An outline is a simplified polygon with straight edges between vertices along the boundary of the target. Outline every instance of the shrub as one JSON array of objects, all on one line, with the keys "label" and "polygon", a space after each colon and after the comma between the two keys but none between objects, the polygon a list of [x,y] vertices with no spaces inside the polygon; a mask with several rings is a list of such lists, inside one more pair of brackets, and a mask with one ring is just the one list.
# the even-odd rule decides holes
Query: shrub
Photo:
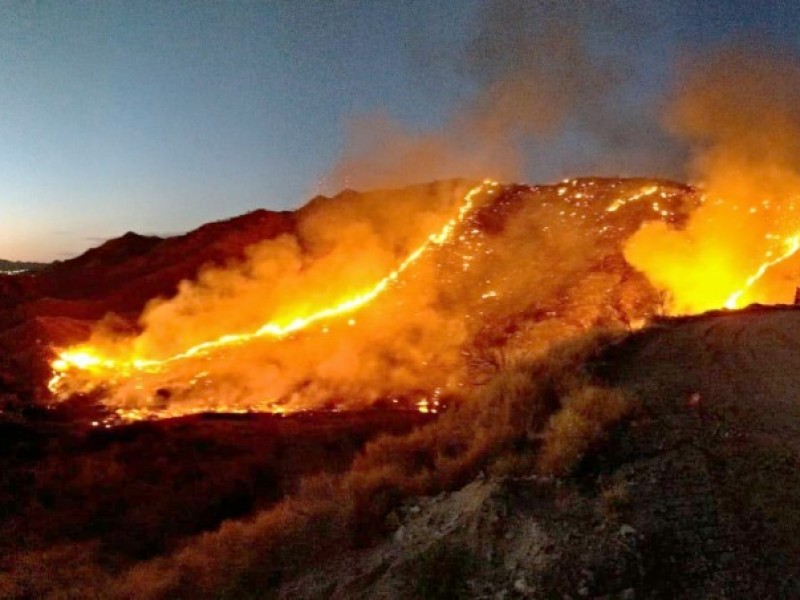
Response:
[{"label": "shrub", "polygon": [[[408,497],[455,489],[471,481],[483,468],[498,474],[522,475],[536,468],[550,474],[567,474],[631,408],[632,402],[620,391],[599,387],[582,368],[615,334],[600,332],[551,349],[546,355],[535,357],[519,350],[499,355],[496,370],[487,383],[468,389],[440,418],[404,435],[385,435],[367,443],[346,473],[308,475],[290,496],[247,520],[227,521],[215,532],[198,535],[170,555],[138,563],[110,583],[104,580],[102,568],[84,580],[100,582],[95,592],[87,582],[78,595],[153,598],[176,597],[247,597],[256,589],[263,598],[277,594],[282,584],[297,577],[338,549],[367,545],[386,532],[386,516]],[[434,598],[457,597],[469,566],[466,553],[444,546],[429,549],[418,563],[418,594]],[[79,498],[81,488],[100,489],[103,482],[125,480],[122,456],[110,451],[109,465],[90,463],[67,476]],[[181,505],[190,513],[205,505],[239,479],[235,469],[228,478],[226,469],[211,484],[195,501],[181,495]],[[36,595],[48,595],[48,579],[58,582],[58,577],[38,578],[18,570],[13,579],[0,582],[11,590],[33,590]],[[154,520],[137,520],[137,533],[159,532],[159,522],[169,532],[176,504],[166,503],[164,513],[142,505]],[[42,471],[47,481],[56,474]]]},{"label": "shrub", "polygon": [[572,391],[564,400],[564,407],[554,414],[548,423],[543,435],[543,443],[538,462],[538,469],[546,474],[563,475],[569,472],[578,463],[588,450],[602,440],[609,430],[628,414],[632,407],[632,403],[624,393],[618,390],[603,388],[587,384]]},{"label": "shrub", "polygon": [[[141,583],[153,579],[159,582],[157,596],[211,596],[224,584],[226,593],[241,595],[256,583],[265,590],[299,574],[334,546],[368,544],[384,531],[387,515],[409,496],[432,494],[462,486],[486,467],[521,474],[534,465],[548,473],[566,474],[630,409],[631,403],[622,392],[595,386],[581,369],[587,358],[596,354],[608,338],[605,332],[558,348],[542,361],[508,360],[487,385],[471,390],[457,405],[434,421],[403,436],[383,436],[367,444],[345,475],[314,476],[301,485],[296,494],[249,523],[227,523],[217,533],[207,534],[175,556],[137,568],[127,590],[142,590]],[[423,555],[418,565],[419,593],[425,597],[454,597],[467,565],[450,547],[433,547]],[[453,585],[436,581],[443,569]]]},{"label": "shrub", "polygon": [[605,519],[611,521],[619,521],[625,510],[631,506],[632,500],[628,487],[625,481],[618,481],[608,485],[604,486],[600,495],[600,503],[599,508],[600,512]]}]

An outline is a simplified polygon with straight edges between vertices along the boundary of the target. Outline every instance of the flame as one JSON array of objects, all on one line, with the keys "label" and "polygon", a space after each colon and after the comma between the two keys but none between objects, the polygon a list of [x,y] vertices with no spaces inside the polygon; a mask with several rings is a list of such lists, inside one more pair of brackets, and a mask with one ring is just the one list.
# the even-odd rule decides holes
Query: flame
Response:
[{"label": "flame", "polygon": [[747,278],[743,287],[731,294],[725,303],[725,308],[734,309],[740,307],[741,297],[747,291],[762,278],[769,269],[787,260],[796,254],[800,246],[800,232],[799,232],[783,240],[785,249],[780,255],[773,259],[767,259],[759,265],[754,274]]},{"label": "flame", "polygon": [[[51,364],[53,374],[48,386],[57,399],[66,399],[73,393],[101,389],[108,392],[116,418],[136,420],[152,417],[162,418],[212,410],[219,412],[286,412],[305,408],[289,398],[292,389],[273,382],[238,397],[216,393],[224,383],[225,364],[240,356],[216,351],[242,346],[258,339],[278,341],[285,338],[287,344],[313,340],[289,336],[313,328],[324,335],[340,325],[355,326],[358,312],[390,290],[429,250],[456,241],[464,243],[467,251],[460,253],[461,269],[466,272],[473,267],[473,257],[492,255],[494,250],[472,239],[480,230],[458,228],[472,212],[480,194],[494,194],[499,183],[487,180],[467,192],[454,215],[405,257],[389,274],[356,292],[302,313],[271,320],[245,333],[231,333],[193,345],[166,357],[148,355],[134,339],[115,346],[84,344],[62,350]],[[702,236],[684,226],[687,208],[694,208],[692,220],[711,208],[717,212],[723,208],[738,217],[743,211],[719,199],[710,200],[681,188],[649,183],[636,189],[624,184],[617,198],[600,194],[604,204],[593,203],[592,183],[566,179],[554,189],[559,199],[552,215],[561,223],[595,217],[598,235],[616,239],[629,238],[632,224],[643,218],[647,222],[626,242],[625,255],[629,262],[646,273],[656,287],[679,292],[679,302],[668,307],[671,313],[698,312],[713,308],[738,308],[748,300],[762,297],[764,281],[770,270],[794,257],[800,248],[800,231],[775,226],[774,219],[762,227],[755,248],[738,243],[740,232],[712,223]],[[427,395],[412,401],[418,411],[431,414],[443,409],[437,396]],[[488,280],[478,294],[482,301],[502,304],[505,293]],[[770,216],[769,202],[764,200],[763,211],[746,211],[749,218]],[[726,253],[739,246],[745,247],[732,261]],[[284,346],[266,346],[280,356]],[[747,232],[750,223],[739,223]],[[753,260],[761,251],[761,263]],[[699,238],[703,245],[691,245]]]},{"label": "flame", "polygon": [[[90,345],[83,345],[61,351],[51,364],[53,375],[48,384],[49,389],[55,396],[71,389],[67,384],[71,374],[88,374],[100,380],[113,381],[130,377],[138,372],[149,373],[159,373],[170,364],[187,359],[206,355],[222,348],[244,344],[259,339],[266,338],[278,340],[306,329],[318,323],[335,319],[355,312],[373,301],[385,292],[431,248],[444,245],[450,240],[457,227],[472,211],[477,197],[486,190],[499,186],[498,182],[485,179],[483,183],[470,189],[464,197],[456,215],[446,222],[440,230],[429,235],[425,241],[408,255],[393,271],[364,291],[333,305],[328,306],[284,322],[267,322],[254,331],[248,333],[228,334],[213,340],[205,341],[164,359],[158,359],[138,356],[118,357],[104,355],[101,350]],[[136,418],[135,411],[126,411],[127,418]],[[352,318],[349,323],[354,324]]]},{"label": "flame", "polygon": [[762,202],[764,210],[741,210],[738,204],[719,199],[706,202],[694,213],[686,229],[676,229],[663,222],[646,223],[626,244],[625,255],[628,262],[645,273],[654,285],[669,293],[669,306],[665,307],[669,314],[693,314],[719,308],[740,309],[749,302],[784,303],[791,301],[791,293],[786,284],[778,285],[773,278],[769,283],[766,277],[771,271],[795,257],[800,249],[800,230],[795,219],[782,219],[781,210],[767,201]]},{"label": "flame", "polygon": [[644,188],[637,193],[629,197],[625,197],[617,199],[605,209],[606,211],[612,213],[617,211],[629,203],[634,202],[651,195],[659,191],[659,186],[653,185]]}]

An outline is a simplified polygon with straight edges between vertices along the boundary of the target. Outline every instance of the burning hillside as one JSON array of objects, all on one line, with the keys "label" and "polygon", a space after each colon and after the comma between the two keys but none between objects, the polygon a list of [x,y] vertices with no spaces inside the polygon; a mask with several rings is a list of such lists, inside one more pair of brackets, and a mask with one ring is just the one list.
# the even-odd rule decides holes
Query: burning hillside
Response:
[{"label": "burning hillside", "polygon": [[[587,179],[567,181],[555,186],[503,186],[491,181],[460,192],[457,185],[439,199],[439,207],[392,223],[393,233],[380,236],[385,209],[354,196],[301,211],[297,234],[270,239],[251,248],[245,261],[229,267],[206,269],[195,283],[183,283],[176,297],[151,303],[140,318],[138,335],[122,335],[100,325],[87,343],[60,351],[49,388],[61,399],[94,392],[117,419],[136,419],[212,411],[232,412],[251,411],[283,412],[307,409],[363,407],[381,401],[434,413],[477,376],[489,353],[515,344],[537,354],[570,330],[579,331],[600,324],[639,322],[657,309],[658,294],[621,259],[622,244],[644,221],[655,220],[679,227],[698,200],[693,189],[665,182]],[[336,222],[336,238],[330,228]]]},{"label": "burning hillside", "polygon": [[[697,188],[662,180],[586,178],[539,186],[450,183],[316,199],[295,214],[248,216],[170,240],[125,236],[69,264],[35,275],[0,280],[19,302],[0,311],[0,318],[15,325],[0,338],[6,348],[24,348],[17,364],[42,362],[60,407],[82,407],[98,401],[101,412],[79,413],[96,426],[54,425],[60,416],[14,421],[8,410],[0,422],[8,429],[7,488],[21,497],[2,526],[7,540],[25,522],[24,553],[6,561],[0,585],[18,595],[72,585],[85,597],[100,589],[153,598],[213,594],[241,579],[243,588],[284,589],[303,598],[318,585],[375,591],[359,574],[376,560],[399,565],[373,580],[403,598],[414,580],[402,570],[427,558],[418,541],[433,526],[447,543],[465,544],[477,556],[488,546],[500,556],[519,556],[545,584],[543,597],[574,587],[576,564],[600,575],[580,588],[666,590],[677,581],[695,591],[702,576],[656,578],[666,560],[684,570],[704,564],[706,550],[721,553],[728,530],[749,538],[720,516],[705,547],[690,532],[717,514],[702,501],[688,512],[686,528],[669,538],[674,522],[652,516],[647,502],[618,507],[614,494],[630,485],[627,468],[634,468],[634,483],[653,497],[661,484],[682,503],[697,494],[695,477],[675,478],[664,455],[653,458],[652,444],[671,444],[672,436],[697,435],[714,448],[715,417],[703,403],[724,393],[705,376],[714,359],[699,356],[692,386],[668,363],[640,368],[667,327],[649,328],[607,351],[608,343],[659,314],[688,312],[679,300],[697,287],[693,277],[677,278],[677,289],[633,265],[637,243],[659,230],[680,238],[691,235],[698,215],[725,202]],[[744,262],[719,261],[707,306],[741,305],[752,300],[780,303],[792,298],[794,280],[779,278],[797,268],[788,227],[786,241],[765,237]],[[546,535],[517,535],[478,519],[478,536],[454,533],[436,519],[459,521],[473,514],[462,503],[502,514],[485,493],[513,494],[518,484],[536,499],[510,500],[512,523],[527,523],[532,504]],[[674,321],[674,335],[691,347],[717,323],[729,318],[734,336],[740,323],[769,321],[755,310]],[[478,482],[450,501],[430,501],[417,519],[402,499],[455,490],[481,472],[526,476],[508,489]],[[181,283],[165,266],[200,239],[228,251]],[[35,564],[49,575],[66,560],[50,548],[61,542],[90,569],[70,582],[30,574],[19,565]],[[99,317],[116,306],[120,280],[132,290],[141,280],[161,289],[162,299],[126,298],[116,316]],[[88,299],[59,297],[59,281],[95,273]],[[482,585],[520,589],[518,577],[486,560]],[[354,573],[322,555],[344,536],[352,540],[342,561],[359,565]],[[216,412],[280,413],[220,418],[187,415]],[[797,312],[776,310],[771,332]],[[4,400],[15,392],[13,377],[0,381]],[[706,264],[686,262],[679,266],[687,275]],[[579,470],[581,480],[546,478]],[[219,524],[250,513],[259,515],[248,522]],[[630,372],[639,395],[620,384]],[[18,466],[16,457],[28,452],[35,458]],[[614,524],[621,513],[636,526]],[[773,242],[787,252],[769,256]],[[746,585],[762,585],[756,571]],[[750,376],[750,383],[761,391],[761,378]],[[23,480],[30,465],[36,478]],[[670,394],[658,392],[668,379]]]},{"label": "burning hillside", "polygon": [[[791,259],[800,245],[794,226],[782,225],[748,250],[747,259],[736,262],[727,258],[738,246],[720,243],[712,269],[698,256],[699,265],[677,262],[670,243],[660,252],[643,253],[641,245],[654,236],[687,237],[700,218],[713,225],[715,216],[740,211],[740,206],[684,186],[659,181],[578,179],[551,186],[505,186],[491,180],[462,192],[457,184],[439,199],[439,206],[403,221],[393,221],[393,233],[386,235],[385,209],[356,196],[301,210],[297,233],[266,240],[250,248],[244,262],[206,269],[194,283],[184,282],[172,299],[151,301],[140,317],[137,334],[122,333],[101,323],[88,342],[59,351],[48,388],[60,401],[91,393],[111,412],[106,421],[169,417],[198,412],[287,412],[320,408],[347,409],[381,402],[436,413],[478,377],[490,353],[519,346],[536,355],[558,338],[599,325],[637,325],[656,312],[682,313],[711,308],[735,308],[753,300],[783,303],[792,297],[794,279],[780,280],[798,269]],[[783,212],[762,201],[769,222],[780,223]],[[625,262],[622,255],[652,277],[651,285]],[[777,206],[794,211],[794,198]],[[677,284],[661,288],[670,273]],[[758,218],[758,209],[750,208],[745,214]]]},{"label": "burning hillside", "polygon": [[[33,316],[70,316],[92,331],[82,336],[53,336],[57,354],[48,367],[49,390],[59,402],[86,396],[100,401],[115,419],[133,420],[211,411],[289,412],[310,409],[345,409],[382,403],[437,412],[470,383],[482,378],[493,354],[520,349],[539,354],[553,341],[601,324],[639,325],[654,313],[689,314],[756,303],[786,303],[793,297],[800,270],[796,253],[800,247],[799,105],[800,62],[783,64],[767,53],[753,56],[734,48],[713,53],[684,73],[667,115],[669,127],[686,141],[696,188],[650,179],[574,179],[551,186],[449,183],[398,190],[320,197],[294,213],[260,215],[268,222],[245,235],[233,251],[188,242],[168,255],[192,266],[183,269],[159,262],[169,284],[147,272],[163,241],[131,235],[116,246],[135,249],[138,258],[129,261],[110,244],[35,280],[21,302]],[[383,143],[388,152],[400,147],[407,159],[425,155],[426,137],[420,147]],[[105,285],[89,268],[95,260],[116,265]],[[88,306],[73,295],[99,286],[108,292]],[[369,156],[405,169],[408,164],[370,149]],[[52,294],[65,272],[72,284],[67,295]],[[465,122],[463,133],[485,130]],[[24,288],[30,279],[6,285]],[[204,260],[192,256],[201,248]]]}]

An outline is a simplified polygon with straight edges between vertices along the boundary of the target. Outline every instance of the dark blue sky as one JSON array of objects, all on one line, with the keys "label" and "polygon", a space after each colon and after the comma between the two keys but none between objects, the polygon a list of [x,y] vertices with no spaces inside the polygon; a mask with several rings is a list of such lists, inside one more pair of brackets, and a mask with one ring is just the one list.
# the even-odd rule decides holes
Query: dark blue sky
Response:
[{"label": "dark blue sky", "polygon": [[[173,233],[260,207],[279,209],[296,207],[320,190],[332,191],[323,178],[337,163],[351,119],[380,111],[412,130],[437,129],[479,89],[481,78],[464,66],[463,55],[481,28],[488,6],[479,0],[295,2],[3,2],[0,6],[0,258],[46,260],[74,255],[101,240],[131,230],[147,233]],[[664,95],[674,63],[682,54],[754,32],[797,46],[800,29],[800,2],[656,2],[622,3],[636,13],[632,28],[606,36],[600,23],[591,43],[596,52],[624,56],[631,74],[623,96],[633,107],[654,105]],[[543,143],[528,144],[527,178],[550,179],[563,176],[574,165],[592,164],[593,142],[577,122]],[[602,168],[626,172],[625,161]]]}]

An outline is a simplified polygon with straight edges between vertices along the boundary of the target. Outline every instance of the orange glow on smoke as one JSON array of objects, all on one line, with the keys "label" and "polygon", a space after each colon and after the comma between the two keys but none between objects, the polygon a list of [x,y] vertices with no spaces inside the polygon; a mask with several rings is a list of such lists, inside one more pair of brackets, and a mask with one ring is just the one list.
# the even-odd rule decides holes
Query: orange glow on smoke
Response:
[{"label": "orange glow on smoke", "polygon": [[[165,418],[200,412],[289,412],[323,405],[324,401],[293,398],[296,389],[316,373],[346,378],[372,370],[362,362],[373,349],[369,332],[386,329],[380,307],[375,316],[365,309],[393,288],[407,299],[439,288],[430,285],[442,278],[444,290],[472,268],[478,255],[487,261],[480,288],[468,284],[480,301],[503,306],[511,292],[530,300],[540,277],[548,277],[549,261],[533,268],[519,258],[539,246],[528,228],[504,243],[495,237],[489,246],[478,226],[461,227],[473,212],[479,197],[496,194],[498,183],[488,180],[466,192],[454,216],[422,240],[388,274],[361,288],[364,272],[340,278],[323,271],[336,287],[318,290],[319,277],[299,287],[297,295],[285,294],[269,310],[280,316],[258,326],[264,310],[256,314],[252,331],[220,334],[203,329],[205,323],[217,320],[222,312],[235,312],[242,307],[242,296],[233,294],[231,303],[201,314],[195,321],[176,319],[171,333],[188,331],[205,336],[178,343],[168,335],[150,337],[148,347],[137,338],[92,341],[61,351],[52,363],[53,375],[48,386],[58,401],[83,392],[100,391],[114,416],[97,423],[107,425],[118,419]],[[667,313],[687,314],[722,308],[739,308],[752,301],[789,302],[794,289],[785,289],[792,276],[774,277],[788,268],[800,269],[792,260],[800,248],[800,233],[793,223],[794,203],[763,201],[756,207],[734,200],[700,198],[692,189],[656,183],[596,186],[594,181],[566,180],[552,189],[558,200],[531,207],[531,211],[545,210],[552,220],[532,221],[544,232],[562,222],[565,247],[572,248],[569,236],[576,236],[577,247],[585,246],[583,233],[614,238],[630,264],[646,275],[654,287],[667,293]],[[445,397],[461,384],[431,379],[426,386],[410,385],[411,394],[391,401],[427,414],[445,410]],[[345,353],[320,372],[315,367],[337,348],[345,348],[356,339],[362,340],[362,355]],[[459,243],[455,265],[437,257],[434,264],[420,259],[450,242]],[[407,327],[406,318],[419,313],[420,307],[409,309],[404,299],[391,318]],[[409,360],[427,368],[429,358],[420,358],[418,340],[413,341]],[[288,365],[299,370],[301,375],[279,378]],[[249,389],[241,380],[243,372],[257,383]],[[514,273],[505,287],[495,287],[508,272]],[[321,346],[310,358],[304,356],[311,346]],[[407,288],[425,273],[419,288]],[[431,346],[425,356],[437,355],[438,346]],[[435,332],[440,321],[424,323]],[[382,389],[392,399],[394,387]],[[278,373],[269,365],[278,358]],[[345,256],[352,263],[358,252]],[[306,330],[314,336],[295,336]],[[407,272],[417,264],[413,278]],[[470,314],[483,315],[482,307]],[[524,271],[524,283],[516,283]]]},{"label": "orange glow on smoke", "polygon": [[[465,195],[456,215],[446,222],[439,231],[431,234],[389,274],[361,292],[329,306],[325,306],[285,320],[267,322],[253,332],[227,334],[215,339],[203,342],[163,359],[132,355],[113,356],[103,354],[102,349],[86,344],[63,350],[52,363],[53,375],[47,386],[54,395],[68,395],[81,389],[79,384],[73,385],[72,377],[95,379],[98,385],[131,377],[139,373],[159,373],[169,368],[171,364],[195,357],[205,356],[223,348],[241,345],[260,339],[281,339],[320,323],[333,320],[354,313],[383,294],[431,248],[444,245],[450,240],[457,227],[473,210],[476,198],[485,191],[500,185],[494,181],[487,180],[473,188]],[[136,409],[119,414],[129,419],[139,418]],[[429,412],[428,403],[418,405],[420,412]],[[351,318],[348,323],[352,325],[356,322]]]},{"label": "orange glow on smoke", "polygon": [[762,199],[756,202],[732,194],[732,199],[717,198],[712,201],[706,200],[692,215],[685,229],[675,229],[662,222],[648,222],[626,243],[625,256],[629,263],[645,273],[654,285],[668,293],[667,311],[671,314],[694,314],[720,308],[737,309],[754,302],[778,304],[791,302],[795,288],[799,283],[797,266],[793,260],[800,249],[800,198],[786,197],[779,200]]}]

